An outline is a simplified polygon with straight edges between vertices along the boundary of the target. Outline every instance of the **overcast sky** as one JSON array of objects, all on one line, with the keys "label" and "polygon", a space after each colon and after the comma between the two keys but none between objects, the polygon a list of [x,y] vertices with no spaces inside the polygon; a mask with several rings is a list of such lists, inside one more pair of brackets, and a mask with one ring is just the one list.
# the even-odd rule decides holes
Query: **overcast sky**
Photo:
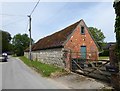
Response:
[{"label": "overcast sky", "polygon": [[[32,15],[32,38],[36,41],[43,37],[44,37],[62,29],[68,26],[69,25],[74,23],[80,20],[81,19],[83,19],[88,27],[95,27],[102,30],[102,31],[106,37],[105,40],[107,42],[111,42],[115,41],[114,26],[115,18],[115,14],[113,6],[113,2],[40,2],[35,10]],[[21,33],[21,34],[25,33],[29,34],[28,29],[28,19],[27,14],[28,16],[31,12],[36,3],[37,2],[2,2],[0,6],[0,10],[2,7],[2,9],[0,13],[0,21],[2,21],[2,23],[0,23],[0,29],[3,30],[7,31],[13,36],[16,34]]]}]

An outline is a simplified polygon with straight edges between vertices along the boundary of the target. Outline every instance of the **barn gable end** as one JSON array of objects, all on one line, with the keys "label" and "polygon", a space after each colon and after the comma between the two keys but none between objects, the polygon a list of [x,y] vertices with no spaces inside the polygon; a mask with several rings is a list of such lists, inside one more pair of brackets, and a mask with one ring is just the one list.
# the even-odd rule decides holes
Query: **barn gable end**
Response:
[{"label": "barn gable end", "polygon": [[[79,55],[79,58],[82,54],[81,51],[81,47],[85,47],[86,49],[86,59],[88,59],[97,60],[98,58],[98,47],[95,41],[94,40],[94,39],[90,33],[84,21],[82,19],[80,22],[76,27],[69,37],[64,44],[64,48],[72,52],[74,52],[74,56],[76,52],[77,55]],[[83,34],[80,32],[83,32],[81,29],[84,28],[84,32]]]}]

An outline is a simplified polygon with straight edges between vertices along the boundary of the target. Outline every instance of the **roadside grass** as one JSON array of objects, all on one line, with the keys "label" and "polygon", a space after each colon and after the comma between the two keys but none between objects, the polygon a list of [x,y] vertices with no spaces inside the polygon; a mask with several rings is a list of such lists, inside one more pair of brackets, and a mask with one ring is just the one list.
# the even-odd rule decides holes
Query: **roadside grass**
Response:
[{"label": "roadside grass", "polygon": [[51,76],[51,74],[56,73],[65,73],[67,72],[63,69],[52,65],[42,63],[38,61],[32,61],[23,56],[22,56],[20,57],[19,57],[24,63],[30,67],[31,67],[41,74],[42,76],[47,77]]},{"label": "roadside grass", "polygon": [[14,57],[18,57],[14,54],[10,56]]},{"label": "roadside grass", "polygon": [[100,55],[99,60],[109,60],[109,56],[101,56]]}]

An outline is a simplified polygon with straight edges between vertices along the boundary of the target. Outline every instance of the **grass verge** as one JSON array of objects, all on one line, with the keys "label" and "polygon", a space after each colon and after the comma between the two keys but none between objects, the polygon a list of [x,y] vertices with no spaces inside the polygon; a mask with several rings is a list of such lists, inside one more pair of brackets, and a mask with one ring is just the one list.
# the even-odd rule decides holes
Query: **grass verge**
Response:
[{"label": "grass verge", "polygon": [[107,56],[101,56],[100,55],[99,60],[109,60],[109,57]]},{"label": "grass verge", "polygon": [[23,56],[22,56],[20,57],[19,57],[24,63],[30,67],[34,68],[37,72],[39,72],[42,76],[47,77],[51,76],[51,74],[56,73],[61,73],[62,74],[67,72],[63,69],[52,65],[46,64],[44,64],[38,61],[32,61]]}]

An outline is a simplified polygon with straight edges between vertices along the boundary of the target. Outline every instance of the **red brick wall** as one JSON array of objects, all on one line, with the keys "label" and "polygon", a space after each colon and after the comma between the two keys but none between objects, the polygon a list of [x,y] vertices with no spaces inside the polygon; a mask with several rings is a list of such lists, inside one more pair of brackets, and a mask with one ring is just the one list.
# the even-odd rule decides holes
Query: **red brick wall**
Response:
[{"label": "red brick wall", "polygon": [[[80,47],[82,46],[86,46],[87,55],[87,59],[97,60],[98,58],[98,49],[95,43],[89,33],[86,27],[85,26],[84,22],[82,20],[80,23],[76,28],[73,33],[70,37],[70,38],[66,43],[64,47],[66,49],[72,50],[70,51],[73,52],[80,52]],[[85,33],[84,35],[82,35],[80,31],[82,25],[83,27],[84,25]],[[72,53],[72,56],[70,57],[80,57],[80,53]]]}]

